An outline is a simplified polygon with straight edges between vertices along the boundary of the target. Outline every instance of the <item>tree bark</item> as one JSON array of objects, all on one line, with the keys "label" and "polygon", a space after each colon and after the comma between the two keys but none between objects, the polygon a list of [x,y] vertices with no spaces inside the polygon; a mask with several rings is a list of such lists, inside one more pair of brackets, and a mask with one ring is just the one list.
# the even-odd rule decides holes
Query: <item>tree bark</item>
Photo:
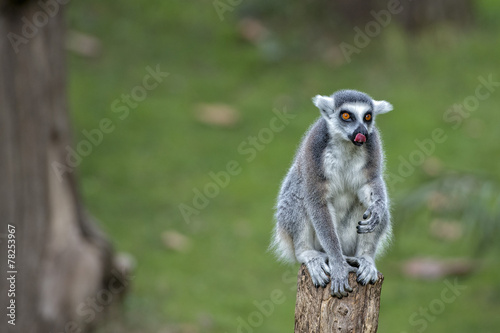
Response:
[{"label": "tree bark", "polygon": [[420,0],[404,3],[402,6],[403,10],[398,16],[398,20],[402,23],[406,30],[412,32],[417,32],[428,27],[431,27],[437,24],[447,23],[462,27],[465,26],[470,26],[473,22],[475,9],[472,0]]},{"label": "tree bark", "polygon": [[297,298],[295,312],[295,333],[330,333],[337,332],[362,333],[373,333],[377,332],[380,303],[380,296],[383,280],[383,276],[379,272],[379,280],[373,285],[363,286],[357,283],[355,273],[350,273],[349,279],[349,283],[353,290],[348,297],[344,297],[340,299],[330,296],[330,284],[324,288],[320,287],[316,288],[312,282],[310,275],[305,265],[302,265],[299,271],[298,278],[298,285]]},{"label": "tree bark", "polygon": [[[113,281],[114,292],[118,290],[117,272],[112,273],[113,259],[111,246],[85,213],[78,191],[73,166],[68,167],[68,151],[71,141],[65,86],[64,15],[64,1],[53,1],[57,8],[42,8],[39,1],[13,1],[0,1],[0,92],[0,306],[1,310],[0,331],[29,333],[34,332],[85,332],[96,317],[105,307],[102,302],[106,295],[106,303],[114,294],[109,291],[109,282]],[[5,315],[12,310],[6,310],[14,300],[15,326],[7,322],[12,318]],[[14,265],[8,261],[7,245],[15,245]],[[55,172],[54,163],[67,166],[66,172]],[[93,311],[88,303],[92,301],[97,302]],[[8,238],[9,231],[15,230],[14,238]],[[8,293],[14,286],[14,293]],[[13,275],[14,279],[8,280]]]},{"label": "tree bark", "polygon": [[[475,10],[472,0],[420,0],[416,1],[404,0],[395,8],[401,8],[401,11],[393,15],[403,26],[408,32],[417,32],[428,27],[432,27],[437,24],[450,23],[459,26],[467,26],[472,24]],[[393,6],[394,2],[390,0],[337,0],[332,3],[327,1],[323,6],[333,5],[343,18],[353,26],[358,25],[363,26],[369,22],[375,20],[373,13],[378,13],[382,11],[388,12],[389,5]]]}]

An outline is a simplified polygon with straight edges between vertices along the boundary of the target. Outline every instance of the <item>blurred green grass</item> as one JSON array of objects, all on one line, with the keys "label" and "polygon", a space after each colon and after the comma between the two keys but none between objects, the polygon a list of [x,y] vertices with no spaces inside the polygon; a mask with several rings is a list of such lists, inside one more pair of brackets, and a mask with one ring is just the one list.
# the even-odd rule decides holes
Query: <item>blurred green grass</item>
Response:
[{"label": "blurred green grass", "polygon": [[[445,169],[473,173],[499,181],[500,146],[496,127],[500,120],[500,92],[495,91],[456,131],[443,120],[443,112],[475,92],[479,76],[499,78],[500,46],[495,42],[498,37],[500,8],[494,1],[479,1],[479,27],[464,31],[443,27],[409,39],[396,26],[389,26],[349,63],[336,67],[317,59],[311,60],[285,56],[280,62],[268,62],[256,47],[240,38],[237,13],[226,13],[224,21],[220,21],[210,1],[195,1],[188,4],[182,1],[155,2],[103,1],[74,2],[69,6],[68,25],[72,29],[98,37],[103,43],[103,54],[95,60],[72,54],[69,58],[69,93],[76,143],[85,138],[80,131],[97,128],[101,118],[111,118],[115,127],[81,164],[78,172],[86,205],[119,251],[131,253],[138,262],[132,289],[125,301],[122,314],[106,324],[102,331],[157,332],[172,326],[196,332],[237,332],[240,317],[246,320],[257,309],[254,303],[269,300],[272,290],[282,290],[286,301],[274,307],[273,313],[251,331],[260,332],[290,332],[293,328],[296,268],[277,264],[272,255],[266,251],[270,237],[274,201],[278,188],[303,133],[319,114],[310,101],[315,94],[329,94],[340,88],[355,88],[392,103],[396,110],[378,119],[386,150],[388,172],[397,173],[400,155],[406,158],[417,148],[413,140],[429,138],[433,128],[443,128],[449,138],[442,144],[437,144],[433,156],[441,161]],[[474,243],[468,239],[446,244],[429,236],[429,216],[424,212],[411,219],[398,220],[398,198],[430,178],[420,166],[404,182],[391,187],[395,213],[395,238],[392,246],[377,265],[385,277],[379,326],[381,332],[415,332],[420,326],[410,325],[410,316],[439,296],[444,287],[443,280],[427,282],[410,279],[401,273],[400,262],[413,256],[470,257]],[[500,288],[498,284],[500,272],[497,246],[481,256],[482,269],[458,280],[468,288],[428,325],[426,332],[469,332],[474,329],[483,332],[496,332],[500,323]],[[223,171],[230,160],[237,160],[243,169],[188,225],[177,208],[180,203],[192,204],[193,188],[201,189],[211,180],[207,173]],[[111,108],[111,103],[141,83],[147,68],[157,66],[171,74],[121,121]],[[268,126],[274,107],[297,115],[250,163],[238,151],[239,144]],[[237,109],[243,118],[234,128],[224,129],[203,125],[194,116],[199,103],[226,103]],[[175,229],[190,238],[194,246],[186,253],[168,251],[162,243],[161,232]]]}]

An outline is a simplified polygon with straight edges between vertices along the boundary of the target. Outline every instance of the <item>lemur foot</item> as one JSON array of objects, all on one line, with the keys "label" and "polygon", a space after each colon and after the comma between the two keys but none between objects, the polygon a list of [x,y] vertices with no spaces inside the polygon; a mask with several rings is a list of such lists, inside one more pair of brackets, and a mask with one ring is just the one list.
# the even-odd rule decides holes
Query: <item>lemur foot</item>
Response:
[{"label": "lemur foot", "polygon": [[348,278],[350,272],[356,272],[357,268],[349,265],[344,261],[342,262],[333,264],[330,262],[329,266],[330,270],[331,290],[331,295],[336,297],[340,299],[348,296],[348,292],[352,292],[352,289],[349,284]]},{"label": "lemur foot", "polygon": [[357,268],[357,281],[363,285],[370,283],[375,283],[378,279],[378,271],[372,259],[364,257],[345,257],[346,261],[351,265]]},{"label": "lemur foot", "polygon": [[329,272],[329,268],[326,262],[326,259],[322,257],[316,257],[305,263],[314,284],[317,287],[321,286],[324,287],[328,284],[329,280],[330,280],[327,274]]}]

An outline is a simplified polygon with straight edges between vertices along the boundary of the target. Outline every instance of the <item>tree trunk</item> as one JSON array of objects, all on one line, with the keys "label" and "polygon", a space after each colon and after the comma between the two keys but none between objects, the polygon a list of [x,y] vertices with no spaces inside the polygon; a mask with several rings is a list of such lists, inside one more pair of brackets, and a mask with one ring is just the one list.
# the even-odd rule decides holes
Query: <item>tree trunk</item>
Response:
[{"label": "tree trunk", "polygon": [[406,30],[411,32],[415,32],[434,25],[444,23],[450,23],[459,26],[469,26],[472,24],[474,17],[474,8],[472,0],[421,0],[404,3],[403,1],[402,12],[398,16],[398,20],[402,23]]},{"label": "tree trunk", "polygon": [[330,296],[330,284],[324,288],[320,287],[316,288],[313,284],[310,276],[305,265],[302,265],[298,275],[298,284],[297,299],[295,311],[295,333],[331,333],[335,332],[356,333],[373,333],[377,332],[380,303],[380,294],[383,281],[383,277],[379,272],[379,280],[373,285],[363,286],[357,283],[355,273],[350,273],[349,279],[349,283],[353,290],[348,296],[341,299]]},{"label": "tree trunk", "polygon": [[[401,12],[394,14],[395,19],[400,22],[407,31],[416,32],[426,28],[431,27],[437,24],[448,23],[454,24],[458,26],[466,26],[472,23],[474,16],[474,6],[472,0],[420,0],[416,1],[406,0],[402,0],[397,8],[402,8]],[[389,0],[336,0],[333,2],[334,10],[339,12],[344,20],[353,26],[359,25],[364,26],[369,22],[375,20],[373,12],[378,13],[394,5],[395,1]],[[323,5],[326,6],[332,2],[328,2]]]},{"label": "tree trunk", "polygon": [[[0,89],[0,273],[2,277],[0,284],[1,332],[32,333],[84,332],[118,291],[118,274],[113,271],[112,250],[108,242],[85,214],[78,192],[72,167],[68,166],[68,150],[71,140],[66,94],[63,8],[68,1],[14,1],[0,0]],[[54,166],[65,166],[64,172]]]}]

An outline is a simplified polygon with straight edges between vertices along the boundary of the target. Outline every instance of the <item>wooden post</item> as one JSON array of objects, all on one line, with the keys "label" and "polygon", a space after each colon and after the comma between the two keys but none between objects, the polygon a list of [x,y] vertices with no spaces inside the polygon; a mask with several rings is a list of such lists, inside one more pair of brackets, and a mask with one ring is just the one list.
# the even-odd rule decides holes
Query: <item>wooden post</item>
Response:
[{"label": "wooden post", "polygon": [[381,289],[384,277],[379,272],[379,280],[373,285],[363,286],[357,283],[355,273],[350,273],[349,279],[349,283],[353,290],[348,297],[344,297],[340,299],[330,296],[330,284],[324,288],[320,287],[316,288],[312,282],[310,275],[305,265],[302,265],[299,271],[298,278],[298,285],[297,298],[295,312],[295,333],[339,333],[343,332],[356,333],[373,333],[377,332]]}]

